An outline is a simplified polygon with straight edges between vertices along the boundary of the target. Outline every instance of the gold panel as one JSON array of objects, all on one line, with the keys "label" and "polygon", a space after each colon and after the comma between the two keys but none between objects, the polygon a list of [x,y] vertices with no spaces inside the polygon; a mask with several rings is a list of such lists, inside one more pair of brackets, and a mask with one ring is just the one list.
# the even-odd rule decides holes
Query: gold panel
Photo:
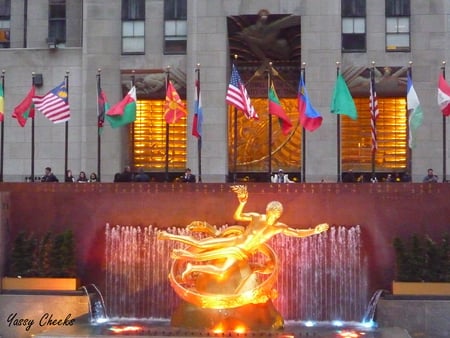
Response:
[{"label": "gold panel", "polygon": [[287,171],[299,171],[301,167],[301,155],[302,151],[301,144],[302,129],[298,121],[298,114],[297,99],[291,98],[280,99],[281,104],[290,118],[294,127],[292,131],[289,135],[283,135],[280,128],[277,118],[268,114],[268,102],[267,98],[252,99],[252,102],[259,116],[259,120],[248,120],[242,112],[238,111],[236,124],[234,118],[235,116],[233,107],[229,107],[229,135],[228,137],[229,171],[234,173],[234,153],[235,123],[237,128],[237,143],[236,172],[267,172],[269,165],[269,117],[272,117],[272,144],[271,148],[272,156],[272,167],[277,169],[282,168]]},{"label": "gold panel", "polygon": [[[378,98],[379,115],[377,119],[376,125],[378,145],[378,149],[375,155],[375,171],[381,172],[386,171],[401,171],[407,169],[407,121],[406,98]],[[369,172],[372,170],[372,150],[371,127],[371,118],[369,106],[369,98],[354,98],[358,113],[358,118],[355,122],[346,116],[342,116],[341,125],[342,165],[343,171],[347,171],[351,169],[354,171]]]},{"label": "gold panel", "polygon": [[[132,128],[132,149],[134,168],[143,168],[147,171],[161,171],[165,169],[166,157],[166,122],[164,118],[164,100],[139,100],[137,103],[137,116]],[[169,170],[183,170],[186,166],[187,132],[187,119],[185,118],[174,124],[169,125]]]}]

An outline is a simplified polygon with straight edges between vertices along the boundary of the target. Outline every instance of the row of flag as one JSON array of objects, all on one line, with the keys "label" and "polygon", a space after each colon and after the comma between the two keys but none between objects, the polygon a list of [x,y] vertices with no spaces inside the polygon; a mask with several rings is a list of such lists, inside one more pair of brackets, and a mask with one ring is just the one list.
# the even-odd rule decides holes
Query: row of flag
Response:
[{"label": "row of flag", "polygon": [[[248,119],[258,119],[258,116],[251,102],[251,100],[234,64],[233,63],[231,76],[226,97],[226,102],[230,105],[243,112]],[[330,105],[330,113],[346,115],[355,121],[358,116],[356,107],[350,91],[343,76],[339,73],[336,80]],[[304,129],[313,132],[321,126],[323,119],[321,115],[312,105],[309,98],[305,84],[303,74],[301,72],[298,89],[298,106],[299,120]],[[407,102],[409,133],[408,141],[410,149],[415,147],[416,131],[423,122],[423,113],[418,96],[414,88],[410,73],[408,69],[407,80]],[[269,114],[277,116],[280,122],[281,129],[284,134],[288,134],[292,128],[292,123],[282,107],[272,82],[270,85],[268,93],[269,107]],[[373,71],[371,71],[369,90],[369,104],[371,123],[372,151],[376,151],[378,147],[376,131],[376,122],[380,113],[379,111]],[[442,73],[439,78],[438,87],[438,104],[444,116],[450,116],[450,87],[447,83]]]},{"label": "row of flag", "polygon": [[[137,99],[136,92],[136,88],[134,84],[125,97],[120,101],[110,108],[105,94],[100,85],[100,81],[98,81],[97,91],[98,99],[98,127],[100,131],[104,124],[105,118],[108,121],[112,128],[118,128],[128,124],[133,123],[136,119],[136,103]],[[177,122],[188,114],[184,103],[181,99],[172,81],[168,81],[165,104],[164,109],[165,109],[164,118],[169,125]]]},{"label": "row of flag", "polygon": [[[51,122],[56,123],[67,122],[70,118],[70,108],[66,81],[64,81],[43,96],[36,96],[34,84],[23,100],[15,107],[12,117],[16,118],[20,126],[24,127],[28,118],[33,118],[36,109],[42,112]],[[136,121],[136,89],[134,85],[123,99],[110,108],[106,96],[98,83],[97,91],[98,97],[98,127],[102,128],[106,119],[114,129]],[[226,103],[243,112],[248,119],[260,119],[252,104],[250,97],[234,63],[225,99]],[[298,117],[301,124],[306,130],[313,132],[321,126],[323,119],[321,115],[312,105],[309,98],[304,80],[303,73],[301,73],[298,88]],[[355,120],[357,119],[357,110],[349,89],[342,75],[338,74],[334,88],[330,106],[331,113],[346,115]],[[423,121],[423,111],[408,70],[407,79],[407,101],[409,132],[409,146],[414,148],[416,131]],[[164,109],[164,118],[168,124],[172,124],[187,116],[187,110],[172,81],[168,81]],[[292,123],[283,108],[272,81],[268,90],[269,110],[270,114],[278,117],[281,129],[284,134],[289,134],[293,127]],[[192,135],[198,138],[202,137],[203,112],[200,88],[200,81],[198,78],[195,83],[195,92],[194,113],[192,127]],[[378,104],[373,76],[371,73],[369,100],[371,118],[372,150],[377,150],[376,129],[376,121],[379,115]],[[444,116],[450,116],[450,87],[441,73],[438,83],[438,104]],[[3,121],[4,109],[4,97],[3,86],[0,85],[0,121]]]},{"label": "row of flag", "polygon": [[[54,123],[59,123],[68,121],[70,118],[70,108],[68,100],[68,94],[66,81],[63,82],[51,90],[43,96],[39,96],[35,95],[35,88],[34,84],[26,96],[15,108],[13,112],[12,117],[17,119],[20,126],[24,127],[28,118],[34,118],[35,113],[35,109],[39,110],[47,118]],[[0,92],[3,94],[3,87]],[[3,119],[3,110],[2,112],[2,121]],[[2,96],[2,98],[2,104],[4,101]]]}]

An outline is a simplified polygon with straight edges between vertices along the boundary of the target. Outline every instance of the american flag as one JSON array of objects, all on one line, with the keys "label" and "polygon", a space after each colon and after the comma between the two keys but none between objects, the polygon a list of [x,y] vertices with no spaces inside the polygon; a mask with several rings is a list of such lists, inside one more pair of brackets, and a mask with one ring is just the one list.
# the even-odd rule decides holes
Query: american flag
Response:
[{"label": "american flag", "polygon": [[251,102],[250,98],[237,70],[234,64],[232,66],[232,71],[230,81],[226,95],[226,102],[239,110],[243,111],[246,117],[250,119],[257,119],[259,118]]},{"label": "american flag", "polygon": [[374,76],[373,70],[371,70],[370,81],[370,100],[369,105],[371,117],[371,129],[372,147],[372,151],[375,152],[378,148],[377,138],[376,123],[377,118],[379,114],[378,104],[377,97],[375,89],[375,85]]},{"label": "american flag", "polygon": [[53,89],[43,96],[34,96],[33,100],[36,109],[42,112],[51,122],[56,123],[67,122],[70,118],[70,107],[68,101],[68,93],[66,83],[64,80],[62,83]]}]

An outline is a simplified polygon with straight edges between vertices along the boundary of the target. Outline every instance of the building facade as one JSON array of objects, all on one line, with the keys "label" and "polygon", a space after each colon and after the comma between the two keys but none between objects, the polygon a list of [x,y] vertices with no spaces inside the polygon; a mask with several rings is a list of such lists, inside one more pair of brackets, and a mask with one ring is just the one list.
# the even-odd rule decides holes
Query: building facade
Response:
[{"label": "building facade", "polygon": [[[379,70],[403,69],[400,88],[406,88],[404,81],[406,68],[412,69],[414,85],[424,113],[423,123],[417,131],[415,148],[406,150],[405,166],[399,171],[411,173],[413,181],[420,181],[430,167],[443,179],[446,175],[447,152],[446,121],[437,104],[437,81],[450,51],[449,32],[450,4],[444,0],[378,1],[287,0],[283,1],[239,0],[187,0],[185,8],[182,1],[57,0],[15,0],[0,2],[11,10],[4,10],[0,18],[2,29],[1,67],[4,71],[4,97],[5,101],[3,171],[3,181],[23,181],[32,173],[37,177],[42,175],[45,167],[49,165],[61,180],[67,167],[73,171],[100,172],[102,182],[113,181],[114,174],[127,165],[152,172],[179,171],[186,165],[197,174],[201,171],[202,182],[225,182],[233,171],[230,109],[225,102],[231,67],[230,17],[255,18],[264,8],[270,16],[295,16],[300,26],[301,56],[294,68],[303,69],[306,75],[309,98],[323,118],[322,126],[314,132],[303,131],[303,140],[297,143],[302,149],[298,171],[306,182],[339,181],[341,172],[355,168],[345,164],[337,147],[344,136],[339,136],[340,123],[349,123],[330,113],[330,103],[338,69],[347,75],[353,70],[375,67]],[[138,102],[148,86],[163,84],[168,73],[177,84],[190,112],[183,125],[184,135],[181,153],[184,158],[175,168],[170,165],[150,167],[140,164],[136,150],[136,129],[131,126],[113,129],[106,125],[99,137],[97,115],[97,79],[101,74],[101,86],[111,104],[119,101],[126,93],[126,84],[139,78],[150,79],[138,93]],[[53,124],[37,111],[33,127],[30,120],[23,128],[10,115],[31,89],[33,75],[37,76],[36,95],[43,95],[68,77],[71,118],[67,124]],[[204,114],[201,155],[198,151],[198,139],[191,135],[193,108],[195,97],[194,83],[198,75],[201,82],[202,104]],[[277,160],[261,170],[270,172],[272,166],[285,166],[282,160]],[[237,61],[236,65],[245,74],[245,66]],[[380,85],[379,97],[388,96]],[[395,95],[407,97],[404,89]],[[162,148],[160,161],[164,163],[165,154]],[[356,97],[357,89],[350,87]]]}]

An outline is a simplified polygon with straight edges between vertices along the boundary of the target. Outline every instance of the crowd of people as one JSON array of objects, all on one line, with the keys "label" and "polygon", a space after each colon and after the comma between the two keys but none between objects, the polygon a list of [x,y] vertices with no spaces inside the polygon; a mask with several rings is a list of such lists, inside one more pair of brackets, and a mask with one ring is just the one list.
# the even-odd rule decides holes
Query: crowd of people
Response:
[{"label": "crowd of people", "polygon": [[[348,183],[360,183],[367,182],[376,183],[380,181],[383,182],[411,182],[411,176],[407,172],[400,175],[399,173],[383,175],[380,180],[376,175],[372,174],[369,180],[363,174],[355,175],[351,169],[343,174],[342,181]],[[150,176],[145,172],[143,168],[139,168],[137,173],[133,173],[130,166],[128,165],[124,167],[123,171],[115,174],[114,178],[114,182],[150,182],[151,180]],[[85,171],[80,171],[77,177],[74,176],[71,169],[68,169],[65,174],[64,182],[79,183],[91,183],[99,181],[96,173],[92,172],[88,178]],[[277,172],[271,175],[271,183],[294,183],[281,168]],[[185,173],[180,177],[174,180],[178,182],[191,183],[197,182],[196,176],[192,172],[190,168],[186,168]],[[43,175],[40,180],[42,182],[59,182],[58,178],[52,171],[51,167],[46,167]],[[423,177],[422,183],[438,183],[438,177],[434,172],[432,168],[428,168],[427,175]]]}]

